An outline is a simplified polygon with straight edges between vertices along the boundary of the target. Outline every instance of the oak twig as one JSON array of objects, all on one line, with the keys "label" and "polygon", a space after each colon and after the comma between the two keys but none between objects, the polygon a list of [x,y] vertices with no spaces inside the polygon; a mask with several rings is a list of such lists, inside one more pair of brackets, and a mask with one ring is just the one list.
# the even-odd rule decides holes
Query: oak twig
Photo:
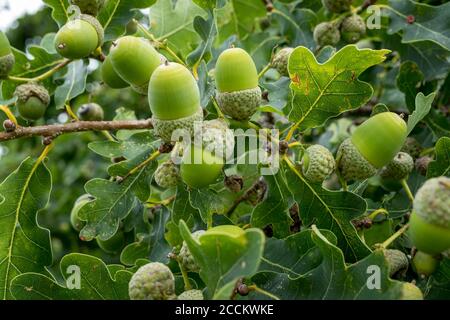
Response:
[{"label": "oak twig", "polygon": [[77,132],[92,131],[115,130],[125,130],[148,129],[154,128],[151,119],[146,120],[131,120],[109,121],[78,121],[65,124],[57,124],[40,126],[30,127],[17,127],[14,132],[0,132],[0,141],[6,141],[20,138],[36,136],[56,136],[67,133]]}]

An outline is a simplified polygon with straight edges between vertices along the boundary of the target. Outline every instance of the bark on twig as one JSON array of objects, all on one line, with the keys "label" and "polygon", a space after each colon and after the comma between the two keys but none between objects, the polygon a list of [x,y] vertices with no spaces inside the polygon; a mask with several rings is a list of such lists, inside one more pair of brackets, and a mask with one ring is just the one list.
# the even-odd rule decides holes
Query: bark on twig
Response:
[{"label": "bark on twig", "polygon": [[146,120],[131,120],[109,121],[78,121],[70,123],[30,127],[18,127],[12,132],[0,132],[0,141],[4,141],[27,137],[38,136],[56,136],[67,133],[89,131],[120,130],[150,129],[154,127],[150,118]]}]

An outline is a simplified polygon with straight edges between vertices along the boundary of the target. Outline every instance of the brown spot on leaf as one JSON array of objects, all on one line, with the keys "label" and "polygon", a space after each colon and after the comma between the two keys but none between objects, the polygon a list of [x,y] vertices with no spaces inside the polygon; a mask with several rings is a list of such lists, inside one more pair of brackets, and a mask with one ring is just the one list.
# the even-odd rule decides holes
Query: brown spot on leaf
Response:
[{"label": "brown spot on leaf", "polygon": [[411,15],[408,15],[406,18],[407,23],[409,24],[413,24],[415,21],[415,16]]}]

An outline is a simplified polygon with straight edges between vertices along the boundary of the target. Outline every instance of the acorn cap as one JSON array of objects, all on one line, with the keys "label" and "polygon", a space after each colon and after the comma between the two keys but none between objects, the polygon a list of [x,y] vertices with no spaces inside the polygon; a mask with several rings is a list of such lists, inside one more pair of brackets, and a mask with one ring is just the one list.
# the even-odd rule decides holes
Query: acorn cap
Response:
[{"label": "acorn cap", "polygon": [[413,205],[414,210],[418,215],[429,223],[448,229],[450,232],[450,178],[446,177],[440,177],[438,178],[434,178],[427,180],[421,188],[416,193]]},{"label": "acorn cap", "polygon": [[187,117],[196,113],[200,106],[200,92],[196,80],[188,69],[180,64],[171,62],[167,62],[156,68],[151,77],[148,89],[148,98],[151,111],[154,116],[161,120],[173,120]]},{"label": "acorn cap", "polygon": [[357,127],[352,135],[351,140],[362,156],[376,168],[380,168],[389,163],[401,149],[406,139],[407,133],[407,127],[405,122],[401,117],[394,113],[390,112],[383,112],[373,116]]},{"label": "acorn cap", "polygon": [[204,300],[203,294],[201,290],[193,289],[194,290],[189,290],[182,293],[178,296],[178,300]]},{"label": "acorn cap", "polygon": [[363,157],[355,146],[352,142],[350,137],[343,142],[338,150],[337,156],[338,162],[337,166],[341,175],[346,181],[357,180],[363,180],[371,177],[375,175],[377,171],[377,169]]},{"label": "acorn cap", "polygon": [[4,56],[0,57],[0,79],[5,77],[10,73],[14,66],[15,62],[15,58],[13,54],[11,53]]},{"label": "acorn cap", "polygon": [[104,39],[104,29],[99,21],[93,16],[86,14],[81,14],[80,17],[80,19],[89,23],[93,26],[97,33],[98,39],[98,47],[100,47],[103,45]]},{"label": "acorn cap", "polygon": [[179,174],[179,170],[177,166],[170,160],[159,165],[156,171],[155,172],[154,177],[156,184],[163,188],[168,188],[173,187],[177,185],[180,178]]},{"label": "acorn cap", "polygon": [[18,102],[23,103],[27,102],[31,97],[35,97],[39,99],[42,103],[48,106],[50,102],[50,97],[48,92],[46,88],[40,85],[33,83],[26,83],[28,84],[23,84],[17,87],[14,93],[15,96],[17,96]]},{"label": "acorn cap", "polygon": [[314,28],[313,35],[314,39],[317,44],[322,47],[323,46],[329,45],[334,46],[340,41],[340,33],[338,29],[333,23],[329,22],[323,22],[319,24]]},{"label": "acorn cap", "polygon": [[194,143],[201,143],[204,148],[220,158],[221,156],[224,160],[228,160],[233,155],[235,144],[234,135],[233,131],[229,129],[228,125],[225,120],[221,119],[213,119],[215,120],[203,121],[200,129],[195,130],[194,135]]},{"label": "acorn cap", "polygon": [[81,12],[87,14],[94,16],[96,16],[101,9],[104,5],[106,0],[70,0],[71,3],[79,7]]},{"label": "acorn cap", "polygon": [[176,299],[175,290],[175,279],[173,274],[167,266],[158,262],[152,262],[140,267],[132,277],[129,283],[129,295],[132,300],[169,300]]},{"label": "acorn cap", "polygon": [[123,80],[130,84],[138,87],[142,87],[148,84],[152,74],[161,63],[159,54],[147,39],[138,37],[128,36],[124,36],[114,42],[109,55],[115,71]]},{"label": "acorn cap", "polygon": [[250,55],[245,50],[238,48],[231,48],[222,52],[218,58],[215,69],[215,78],[217,90],[222,93],[225,92],[233,92],[256,88],[258,85],[258,73],[254,62]]},{"label": "acorn cap", "polygon": [[388,264],[390,276],[391,277],[400,272],[405,273],[407,270],[409,265],[409,261],[407,256],[406,255],[406,254],[399,250],[393,249],[385,249],[387,250],[383,250],[384,255]]},{"label": "acorn cap", "polygon": [[335,167],[335,161],[333,156],[331,152],[326,148],[320,145],[312,145],[306,149],[305,153],[302,159],[302,168],[305,178],[312,182],[322,182],[334,171]]},{"label": "acorn cap", "polygon": [[413,171],[414,167],[414,161],[412,157],[408,154],[404,152],[398,152],[394,159],[390,162],[380,171],[380,177],[385,178],[396,180],[401,180],[407,178],[409,174]]},{"label": "acorn cap", "polygon": [[344,19],[341,25],[341,35],[344,40],[348,43],[355,43],[359,41],[362,36],[366,33],[366,28],[365,21],[358,15],[354,14]]},{"label": "acorn cap", "polygon": [[283,76],[289,76],[288,69],[288,64],[289,58],[291,54],[294,50],[294,48],[288,47],[286,47],[277,52],[274,57],[272,61],[272,67],[273,67]]},{"label": "acorn cap", "polygon": [[[195,261],[185,241],[183,241],[182,247],[180,251],[178,256],[181,262],[181,263],[186,270],[192,272],[198,272],[200,271],[200,267],[198,265]],[[193,239],[198,241],[201,235],[205,234],[205,230],[199,230],[192,233],[192,237]]]},{"label": "acorn cap", "polygon": [[249,119],[258,109],[261,103],[262,97],[261,98],[262,93],[260,88],[258,85],[256,88],[238,91],[228,92],[217,92],[216,97],[218,105],[221,111],[225,114],[237,120],[242,120]]},{"label": "acorn cap", "polygon": [[183,118],[172,120],[162,120],[157,118],[153,116],[152,121],[155,135],[162,139],[165,142],[171,142],[173,132],[178,129],[183,130],[187,130],[187,134],[192,137],[194,133],[194,123],[203,120],[203,109],[198,108],[196,113],[190,116]]}]

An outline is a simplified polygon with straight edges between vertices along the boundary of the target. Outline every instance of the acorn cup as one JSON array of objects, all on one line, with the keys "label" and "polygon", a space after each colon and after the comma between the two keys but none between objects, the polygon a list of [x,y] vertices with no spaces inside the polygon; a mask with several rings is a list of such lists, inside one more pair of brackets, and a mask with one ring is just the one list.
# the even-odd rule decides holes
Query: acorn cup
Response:
[{"label": "acorn cup", "polygon": [[62,56],[69,59],[79,59],[86,58],[98,48],[102,46],[104,39],[104,31],[102,26],[96,18],[89,15],[83,14],[78,18],[67,22],[58,32],[55,37],[55,47],[58,53]]},{"label": "acorn cup", "polygon": [[200,92],[196,80],[187,68],[177,63],[166,62],[158,67],[154,72],[149,83],[148,94],[149,105],[152,112],[152,116],[154,129],[156,135],[166,142],[172,141],[172,135],[175,130],[183,130],[178,133],[192,137],[194,130],[194,122],[203,120],[203,111],[200,104]]},{"label": "acorn cup", "polygon": [[111,62],[116,73],[125,81],[130,84],[135,91],[141,94],[146,95],[148,91],[149,82],[153,73],[161,64],[160,56],[148,40],[144,38],[129,36],[124,36],[113,43],[110,53]]},{"label": "acorn cup", "polygon": [[229,116],[234,119],[239,120],[245,120],[250,118],[257,110],[261,102],[261,90],[258,85],[258,75],[256,67],[250,55],[242,49],[238,48],[231,48],[222,52],[217,61],[215,71],[215,79],[217,91],[216,97],[219,107],[224,114]]},{"label": "acorn cup", "polygon": [[[180,262],[185,269],[186,270],[190,272],[199,272],[200,268],[196,262],[195,262],[194,258],[189,250],[187,245],[185,241],[183,241],[182,247],[178,255]],[[198,240],[205,232],[205,230],[199,230],[192,233],[193,240],[194,239],[198,241]]]},{"label": "acorn cup", "polygon": [[103,62],[101,68],[102,78],[105,84],[106,83],[110,88],[117,89],[126,88],[130,86],[130,84],[128,83],[120,77],[114,69],[113,65],[112,64],[111,59],[108,55]]},{"label": "acorn cup", "polygon": [[291,54],[294,50],[294,48],[288,47],[286,47],[277,52],[274,57],[272,61],[272,67],[276,69],[280,75],[287,77],[289,76],[288,68],[288,64],[289,58]]},{"label": "acorn cup", "polygon": [[135,272],[130,281],[128,291],[131,300],[172,300],[176,299],[175,288],[175,279],[173,274],[167,266],[159,262],[152,262],[141,267]]},{"label": "acorn cup", "polygon": [[375,175],[377,170],[388,164],[392,160],[402,147],[405,141],[407,133],[407,129],[406,124],[402,118],[395,113],[387,112],[382,112],[368,119],[355,130],[351,138],[346,139],[341,145],[337,154],[337,167],[342,178],[347,181],[361,180],[369,178]]},{"label": "acorn cup", "polygon": [[85,14],[90,14],[88,15],[96,16],[103,7],[105,4],[106,0],[70,0],[71,4],[78,6],[81,12]]},{"label": "acorn cup", "polygon": [[9,41],[5,34],[4,33],[0,31],[0,79],[7,77],[8,75],[12,70],[14,66],[15,62],[15,58],[12,52]]},{"label": "acorn cup", "polygon": [[351,44],[358,42],[366,33],[366,28],[365,21],[358,15],[354,14],[344,19],[341,25],[341,36],[344,41]]},{"label": "acorn cup", "polygon": [[326,148],[320,145],[314,145],[307,148],[302,158],[302,168],[305,178],[311,182],[318,183],[322,182],[331,175],[335,168],[335,161],[333,156],[331,152]]},{"label": "acorn cup", "polygon": [[416,194],[413,205],[413,211],[410,217],[410,222],[409,235],[413,244],[418,250],[430,255],[436,255],[450,249],[450,178],[443,177],[428,179]]},{"label": "acorn cup", "polygon": [[322,22],[316,26],[313,32],[313,36],[315,41],[319,47],[327,46],[328,45],[332,46],[336,46],[340,40],[341,36],[340,31],[334,23],[328,22]]},{"label": "acorn cup", "polygon": [[50,102],[50,97],[48,92],[45,87],[35,83],[26,83],[28,84],[23,84],[17,87],[13,95],[17,97],[16,106],[22,118],[30,121],[34,121],[39,119],[43,117]]}]

